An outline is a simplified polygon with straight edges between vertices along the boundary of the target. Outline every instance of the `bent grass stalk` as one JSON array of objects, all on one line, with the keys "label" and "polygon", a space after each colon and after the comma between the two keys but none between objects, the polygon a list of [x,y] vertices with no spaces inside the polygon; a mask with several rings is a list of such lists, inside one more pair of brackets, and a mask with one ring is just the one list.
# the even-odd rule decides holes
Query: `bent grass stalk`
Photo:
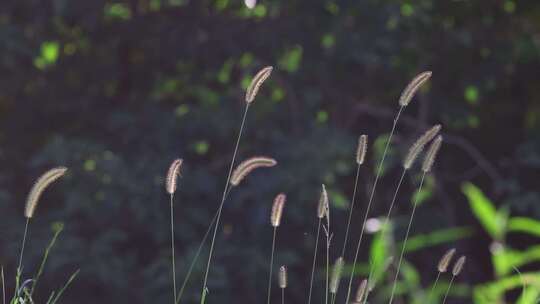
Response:
[{"label": "bent grass stalk", "polygon": [[[21,248],[17,270],[17,276],[21,277],[20,276],[22,271],[22,262],[28,229],[29,223],[35,212],[37,205],[42,194],[46,189],[49,185],[61,177],[66,173],[67,169],[66,167],[58,167],[49,170],[40,176],[34,184],[29,193],[28,196],[25,207],[25,217],[27,218],[25,226]],[[18,287],[18,283],[16,287]]]},{"label": "bent grass stalk", "polygon": [[[426,174],[430,172],[438,152],[440,149],[442,142],[442,136],[439,135],[431,144],[422,164],[422,177],[417,193],[420,193],[425,179]],[[394,297],[401,265],[410,231],[414,218],[415,213],[418,203],[419,197],[417,194],[414,199],[413,208],[409,221],[403,245],[401,251],[397,269],[394,279],[392,290],[389,302],[391,304]],[[406,168],[411,166],[419,153],[417,150],[420,150],[424,147],[419,147],[418,143],[424,140],[427,134],[431,134],[432,132],[437,126],[431,129],[414,144],[409,153],[405,159],[404,167]],[[424,146],[428,142],[423,142]],[[414,153],[414,157],[410,156]]]},{"label": "bent grass stalk", "polygon": [[245,108],[237,138],[232,158],[230,163],[227,177],[222,196],[218,209],[215,226],[212,237],[206,269],[204,277],[200,303],[204,304],[206,297],[208,288],[207,287],[208,275],[210,268],[214,249],[215,241],[222,211],[226,196],[226,194],[230,186],[231,177],[238,150],[246,119],[248,113],[249,107],[253,102],[261,85],[270,75],[273,68],[269,66],[264,68],[258,72],[251,82],[246,92],[245,101]]},{"label": "bent grass stalk", "polygon": [[[382,227],[381,234],[384,235],[389,225],[390,218],[401,186],[403,182],[405,176],[408,170],[410,169],[420,153],[422,152],[425,146],[440,130],[441,126],[439,125],[435,125],[424,133],[421,137],[419,137],[411,147],[404,161],[403,165],[403,169],[398,183],[393,195],[393,197],[383,224]],[[370,263],[370,270],[368,278],[371,279],[374,270],[372,261]],[[369,290],[366,295],[366,300],[369,295]]]}]

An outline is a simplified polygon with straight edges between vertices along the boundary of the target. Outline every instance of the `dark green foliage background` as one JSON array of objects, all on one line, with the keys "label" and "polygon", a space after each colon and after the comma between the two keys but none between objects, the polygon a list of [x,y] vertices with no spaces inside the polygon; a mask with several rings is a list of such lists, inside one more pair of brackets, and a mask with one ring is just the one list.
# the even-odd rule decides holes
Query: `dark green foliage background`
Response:
[{"label": "dark green foliage background", "polygon": [[[185,166],[176,199],[178,272],[181,279],[218,203],[243,109],[243,93],[251,76],[265,65],[275,65],[274,73],[251,108],[238,159],[265,154],[277,158],[280,166],[255,173],[227,201],[210,282],[211,303],[252,303],[264,301],[271,235],[268,216],[272,199],[279,191],[289,194],[284,223],[278,234],[277,264],[289,264],[291,287],[287,293],[289,303],[302,303],[306,295],[314,237],[314,216],[321,183],[326,183],[332,196],[336,243],[341,245],[346,218],[345,206],[352,193],[355,166],[353,156],[358,135],[365,133],[378,145],[368,153],[368,165],[362,170],[358,210],[363,212],[384,138],[390,128],[400,92],[412,77],[423,70],[433,70],[433,79],[405,111],[377,194],[373,215],[384,214],[399,173],[400,160],[412,140],[429,125],[442,122],[446,141],[434,172],[428,198],[419,209],[413,235],[456,226],[473,226],[474,235],[461,241],[414,252],[406,258],[416,266],[425,285],[432,281],[438,257],[452,245],[470,258],[460,281],[471,285],[493,280],[489,249],[490,240],[471,213],[459,186],[467,180],[479,186],[499,206],[507,206],[512,214],[540,218],[538,183],[540,162],[540,3],[536,1],[495,1],[373,0],[351,1],[311,0],[261,1],[255,11],[248,11],[239,0],[142,0],[125,1],[7,0],[0,1],[0,204],[0,260],[12,279],[22,234],[24,199],[35,178],[50,167],[66,164],[71,173],[44,195],[31,226],[24,273],[34,272],[55,222],[65,222],[65,230],[54,250],[38,293],[42,302],[49,290],[59,287],[76,268],[81,268],[80,276],[66,294],[65,303],[169,303],[171,298],[168,221],[168,200],[162,179],[173,158],[184,157]],[[401,240],[410,208],[409,199],[419,178],[416,171],[406,179],[396,215],[396,237]],[[203,264],[197,267],[186,297],[194,301],[199,297]],[[539,239],[519,236],[508,240],[514,247],[525,248]],[[356,212],[353,232],[356,237],[363,213]],[[367,259],[367,245],[360,258]]]}]

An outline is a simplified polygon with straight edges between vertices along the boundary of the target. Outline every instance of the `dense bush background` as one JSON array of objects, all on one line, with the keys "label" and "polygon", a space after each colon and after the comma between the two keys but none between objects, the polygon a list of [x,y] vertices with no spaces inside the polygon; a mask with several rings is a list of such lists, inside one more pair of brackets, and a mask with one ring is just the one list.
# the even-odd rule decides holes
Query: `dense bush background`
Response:
[{"label": "dense bush background", "polygon": [[[406,255],[419,272],[426,287],[434,278],[434,266],[442,253],[452,245],[470,258],[460,282],[469,286],[494,280],[489,251],[491,240],[472,213],[460,189],[463,182],[472,181],[499,206],[504,206],[512,214],[539,219],[540,115],[540,3],[536,1],[492,1],[376,0],[354,1],[308,0],[264,0],[251,12],[238,0],[134,0],[130,1],[6,0],[0,2],[0,156],[1,262],[13,278],[24,223],[22,215],[25,197],[35,177],[52,166],[65,165],[71,169],[69,176],[46,193],[31,226],[24,272],[34,272],[55,221],[66,225],[39,289],[40,301],[80,266],[81,275],[67,293],[65,303],[170,303],[168,199],[163,187],[163,176],[173,158],[184,157],[185,168],[177,198],[178,275],[182,277],[219,201],[243,106],[243,94],[251,76],[264,65],[275,65],[274,73],[251,109],[238,158],[263,154],[275,157],[280,166],[254,174],[228,200],[210,281],[210,302],[251,303],[264,301],[271,232],[267,217],[273,196],[282,191],[289,195],[284,224],[279,233],[277,263],[290,266],[292,288],[287,292],[288,302],[301,303],[306,296],[314,237],[314,213],[321,183],[326,183],[331,193],[337,245],[341,243],[355,170],[353,155],[358,135],[366,132],[375,146],[370,149],[368,165],[362,171],[354,234],[356,236],[384,139],[390,128],[401,90],[414,75],[427,69],[434,71],[431,82],[408,107],[399,126],[372,215],[384,215],[397,180],[401,158],[411,141],[428,126],[437,122],[444,124],[445,144],[427,189],[428,198],[418,211],[413,235],[454,227],[471,227],[470,236]],[[408,175],[395,218],[396,238],[401,239],[410,209],[409,199],[419,179],[416,173]],[[506,241],[516,248],[525,249],[539,239],[512,234]],[[187,296],[196,301],[200,291],[203,266],[197,268]],[[460,303],[471,303],[470,290],[465,288]],[[368,245],[362,252],[362,261],[367,261]],[[535,269],[534,263],[520,270]]]}]

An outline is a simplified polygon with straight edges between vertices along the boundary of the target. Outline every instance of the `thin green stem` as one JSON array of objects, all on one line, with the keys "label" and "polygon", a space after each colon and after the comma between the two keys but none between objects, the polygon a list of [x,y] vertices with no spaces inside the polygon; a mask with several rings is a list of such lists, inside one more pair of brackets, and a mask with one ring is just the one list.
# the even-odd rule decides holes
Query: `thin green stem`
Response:
[{"label": "thin green stem", "polygon": [[[400,188],[402,184],[407,171],[407,169],[403,169],[402,173],[399,180],[398,184],[394,192],[392,200],[388,210],[387,215],[382,226],[381,231],[381,236],[384,238],[386,231],[387,228],[389,224],[390,217],[396,202],[399,191]],[[370,270],[369,274],[368,279],[371,280],[373,273],[374,269],[372,261],[370,263]]]},{"label": "thin green stem", "polygon": [[451,280],[446,291],[445,295],[443,299],[442,304],[444,304],[446,300],[452,285],[454,280],[455,276],[452,276]]},{"label": "thin green stem", "polygon": [[353,193],[350,204],[350,209],[347,224],[346,229],[343,246],[342,248],[341,255],[343,257],[345,256],[346,246],[348,242],[348,238],[352,216],[354,208],[358,182],[360,169],[361,165],[358,165],[357,167],[355,180]]},{"label": "thin green stem", "polygon": [[225,200],[227,191],[229,187],[230,180],[237,154],[240,141],[243,131],[247,115],[249,108],[249,103],[246,103],[245,109],[242,120],[240,128],[236,142],[233,154],[230,164],[227,179],[224,188],[222,197],[221,202],[219,206],[215,225],[212,238],[208,259],[205,273],[204,277],[201,300],[201,304],[204,304],[206,296],[207,290],[207,283],[214,247],[215,241],[220,220],[221,214]]},{"label": "thin green stem", "polygon": [[21,266],[22,268],[22,263],[25,246],[28,229],[30,218],[27,218],[25,226],[23,238],[21,248],[20,254],[18,268],[16,269],[20,272],[22,272]]},{"label": "thin green stem", "polygon": [[[214,214],[213,218],[202,239],[200,243],[186,275],[183,282],[179,292],[178,293],[178,297],[176,301],[177,304],[180,303],[180,299],[181,299],[194,268],[206,241],[212,230],[213,225],[214,225],[217,218],[217,209]],[[230,194],[230,188],[225,196],[228,197],[229,192]]]},{"label": "thin green stem", "polygon": [[[399,277],[400,269],[404,254],[411,227],[412,225],[416,209],[418,204],[418,200],[419,196],[417,195],[416,195],[413,204],[413,208],[409,221],[404,241],[402,247],[398,264],[396,273],[394,279],[391,295],[389,302],[389,304],[391,304],[393,300],[396,289],[398,277]],[[420,184],[418,189],[418,193],[421,192],[424,181],[427,172],[423,172]]]},{"label": "thin green stem", "polygon": [[319,218],[318,223],[315,246],[313,258],[312,268],[311,275],[309,293],[308,300],[308,304],[312,303],[311,302],[313,284],[314,280],[314,276],[316,261],[317,257],[318,245],[319,241],[320,233],[322,218]]},{"label": "thin green stem", "polygon": [[174,209],[173,204],[174,200],[174,196],[172,193],[170,196],[170,215],[171,237],[171,255],[172,255],[171,259],[172,265],[173,287],[173,293],[174,299],[173,303],[176,303],[177,298],[176,277],[175,256],[175,250],[174,241],[175,237],[174,230]]},{"label": "thin green stem", "polygon": [[32,296],[34,292],[38,282],[42,274],[50,252],[52,248],[53,248],[60,233],[62,232],[63,228],[59,228],[61,229],[56,230],[44,253],[40,266],[36,275],[33,281],[32,287],[29,292],[30,296]]},{"label": "thin green stem", "polygon": [[285,292],[285,288],[282,288],[281,297],[281,303],[283,304],[285,303],[285,299],[284,301],[285,297],[284,292]]},{"label": "thin green stem", "polygon": [[377,173],[375,179],[370,196],[368,203],[363,221],[362,227],[358,241],[355,256],[353,262],[353,269],[350,276],[349,281],[346,300],[345,304],[349,303],[350,296],[352,288],[352,283],[358,257],[363,237],[364,230],[365,226],[374,197],[374,196],[382,170],[383,166],[388,150],[390,144],[398,122],[401,114],[404,108],[405,107],[401,106],[394,119],[392,128],[384,149],[382,157],[378,165]]},{"label": "thin green stem", "polygon": [[275,248],[275,243],[276,237],[277,227],[274,227],[273,230],[273,236],[271,254],[270,264],[269,277],[268,283],[267,300],[267,304],[270,304],[271,292],[272,279],[273,267],[274,256]]},{"label": "thin green stem", "polygon": [[440,280],[441,272],[438,272],[436,279],[434,282],[427,299],[429,304],[430,302],[431,304],[431,299],[433,295],[433,293],[437,285],[439,278]]}]

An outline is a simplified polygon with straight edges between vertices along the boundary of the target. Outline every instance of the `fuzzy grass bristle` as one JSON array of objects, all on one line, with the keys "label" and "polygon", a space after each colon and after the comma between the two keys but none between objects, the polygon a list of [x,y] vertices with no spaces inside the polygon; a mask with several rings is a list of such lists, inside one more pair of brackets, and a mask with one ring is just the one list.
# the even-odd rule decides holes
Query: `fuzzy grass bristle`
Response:
[{"label": "fuzzy grass bristle", "polygon": [[183,161],[182,159],[175,159],[171,164],[168,170],[168,171],[166,179],[166,190],[169,194],[173,195],[177,188],[177,180],[180,174],[180,171]]},{"label": "fuzzy grass bristle", "polygon": [[466,257],[465,256],[461,256],[456,262],[453,267],[452,272],[453,276],[458,276],[461,272],[463,269],[464,265],[466,261]]},{"label": "fuzzy grass bristle", "polygon": [[365,297],[368,285],[368,281],[367,279],[363,279],[360,283],[356,293],[355,302],[359,303],[363,303],[364,297]]},{"label": "fuzzy grass bristle", "polygon": [[275,197],[272,208],[271,215],[271,225],[274,227],[279,227],[280,225],[281,220],[284,207],[286,200],[286,196],[284,193],[280,193]]},{"label": "fuzzy grass bristle", "polygon": [[322,187],[318,205],[317,212],[317,217],[319,218],[323,218],[326,214],[329,207],[329,203],[328,196],[325,185],[323,184],[322,183]]},{"label": "fuzzy grass bristle", "polygon": [[367,146],[368,136],[366,135],[361,135],[359,138],[356,156],[356,161],[358,165],[362,165],[363,164],[365,160],[365,156],[367,151]]},{"label": "fuzzy grass bristle", "polygon": [[437,155],[442,143],[442,137],[440,134],[431,144],[425,157],[422,166],[422,171],[427,173],[427,172],[431,171],[432,168]]},{"label": "fuzzy grass bristle", "polygon": [[249,104],[253,102],[261,86],[264,82],[271,74],[273,67],[271,66],[267,66],[259,71],[254,77],[251,82],[247,89],[245,99],[245,101]]},{"label": "fuzzy grass bristle", "polygon": [[339,283],[341,279],[344,266],[344,259],[343,257],[339,257],[335,262],[332,272],[331,278],[330,281],[330,287],[329,289],[331,294],[336,294],[339,286]]},{"label": "fuzzy grass bristle", "polygon": [[26,202],[25,211],[25,218],[32,218],[34,214],[36,208],[40,197],[44,190],[52,183],[61,177],[66,173],[67,169],[66,167],[58,167],[49,170],[39,177],[33,186],[29,194]]},{"label": "fuzzy grass bristle", "polygon": [[438,266],[437,268],[440,273],[445,273],[448,269],[448,267],[456,251],[455,248],[451,248],[453,249],[450,249],[443,255],[439,261]]},{"label": "fuzzy grass bristle", "polygon": [[420,137],[416,140],[409,150],[405,158],[403,163],[403,167],[407,170],[411,168],[418,156],[423,150],[426,144],[430,142],[439,132],[441,129],[441,125],[437,124],[428,130]]},{"label": "fuzzy grass bristle", "polygon": [[267,157],[253,157],[244,161],[238,165],[231,175],[230,184],[234,186],[238,186],[244,178],[254,170],[258,168],[268,167],[272,167],[276,165],[277,161],[271,158]]},{"label": "fuzzy grass bristle", "polygon": [[410,102],[418,90],[423,84],[429,80],[432,74],[431,70],[425,72],[421,73],[412,79],[402,93],[399,99],[399,105],[403,107],[407,106]]}]

